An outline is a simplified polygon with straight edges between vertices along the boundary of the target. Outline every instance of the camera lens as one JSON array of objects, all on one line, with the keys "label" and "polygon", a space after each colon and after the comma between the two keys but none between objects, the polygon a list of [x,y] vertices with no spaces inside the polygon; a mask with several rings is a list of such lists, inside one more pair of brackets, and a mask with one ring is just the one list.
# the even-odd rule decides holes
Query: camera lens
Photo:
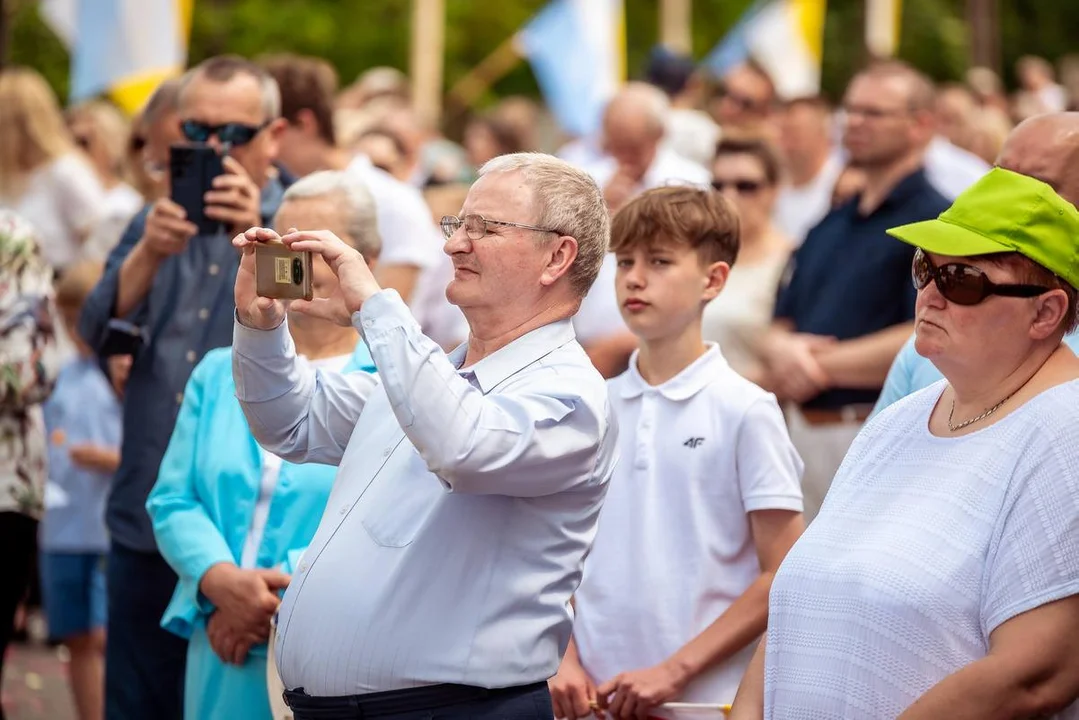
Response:
[{"label": "camera lens", "polygon": [[294,258],[292,265],[292,274],[293,282],[296,286],[302,284],[303,280],[303,264],[299,258]]}]

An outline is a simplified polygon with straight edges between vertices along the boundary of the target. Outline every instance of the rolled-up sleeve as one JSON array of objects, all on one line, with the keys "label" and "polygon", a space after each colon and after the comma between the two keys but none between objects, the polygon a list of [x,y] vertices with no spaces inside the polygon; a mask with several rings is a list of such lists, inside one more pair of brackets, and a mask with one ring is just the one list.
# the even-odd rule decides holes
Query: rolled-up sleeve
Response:
[{"label": "rolled-up sleeve", "polygon": [[453,492],[529,497],[547,495],[594,481],[600,448],[608,432],[605,388],[598,382],[599,398],[591,397],[583,369],[578,377],[571,368],[543,369],[529,373],[529,383],[516,390],[504,390],[486,395],[461,374],[435,342],[424,336],[399,296],[393,291],[381,291],[366,302],[358,318],[398,422],[431,471]]},{"label": "rolled-up sleeve", "polygon": [[[121,268],[125,259],[141,238],[145,225],[146,208],[133,218],[125,230],[118,244],[110,251],[102,277],[85,301],[79,322],[79,333],[95,351],[100,354],[105,344],[108,334],[108,323],[113,317],[118,291]],[[140,319],[145,307],[141,306],[132,313],[133,318]]]},{"label": "rolled-up sleeve", "polygon": [[284,459],[296,463],[313,462],[338,465],[369,395],[378,383],[378,379],[365,373],[337,373],[315,369],[298,357],[286,323],[271,331],[263,331],[246,327],[237,319],[235,323],[233,349],[233,373],[239,401],[252,432],[262,447]]}]

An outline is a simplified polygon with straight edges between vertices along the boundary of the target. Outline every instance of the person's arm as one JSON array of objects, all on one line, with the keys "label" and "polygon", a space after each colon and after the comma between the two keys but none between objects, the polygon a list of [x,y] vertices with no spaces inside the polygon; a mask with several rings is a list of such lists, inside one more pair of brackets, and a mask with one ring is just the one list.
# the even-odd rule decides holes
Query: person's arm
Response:
[{"label": "person's arm", "polygon": [[1041,606],[1013,618],[997,627],[990,636],[990,647],[987,656],[970,664],[942,680],[923,695],[900,716],[900,720],[934,720],[938,718],[953,720],[1017,720],[1054,716],[1079,698],[1079,594]]},{"label": "person's arm", "polygon": [[124,259],[119,270],[115,299],[112,309],[113,317],[125,317],[141,305],[145,300],[161,266],[167,257],[181,253],[186,247],[188,242],[197,232],[196,225],[186,220],[184,209],[166,198],[161,198],[155,202],[147,215],[143,235]]},{"label": "person's arm", "polygon": [[914,331],[914,322],[907,322],[862,337],[838,342],[818,349],[814,355],[828,379],[828,384],[832,387],[877,389],[881,387],[898,352]]},{"label": "person's arm", "polygon": [[71,447],[69,453],[72,460],[76,465],[85,469],[111,475],[117,471],[120,465],[121,457],[119,448],[102,446],[93,444],[79,444]]},{"label": "person's arm", "polygon": [[767,634],[762,637],[758,646],[738,688],[737,693],[727,720],[763,720],[764,714],[764,672],[766,653]]},{"label": "person's arm", "polygon": [[120,241],[109,253],[102,276],[85,301],[79,320],[79,334],[100,355],[109,336],[108,322],[115,317],[124,317],[114,314],[121,267],[142,236],[145,225],[145,213],[139,213],[128,225],[123,234]]}]

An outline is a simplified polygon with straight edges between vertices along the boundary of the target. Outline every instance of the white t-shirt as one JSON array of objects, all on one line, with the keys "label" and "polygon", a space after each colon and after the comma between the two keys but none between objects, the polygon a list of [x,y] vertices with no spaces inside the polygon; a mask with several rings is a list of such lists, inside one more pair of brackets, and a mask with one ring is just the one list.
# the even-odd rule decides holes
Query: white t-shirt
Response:
[{"label": "white t-shirt", "polygon": [[97,176],[87,161],[77,154],[69,153],[34,171],[19,197],[0,197],[0,207],[11,209],[31,223],[39,234],[42,253],[46,261],[56,269],[61,269],[78,258],[82,243],[92,231],[105,208],[106,194]]},{"label": "white t-shirt", "polygon": [[797,246],[801,245],[808,233],[831,210],[831,197],[837,180],[843,168],[843,155],[838,152],[832,152],[815,177],[807,183],[798,188],[788,184],[782,186],[778,193],[772,216],[775,223],[793,242]]},{"label": "white t-shirt", "polygon": [[932,186],[949,200],[953,200],[981,178],[990,169],[989,165],[978,156],[951,143],[940,136],[935,136],[929,144],[926,151],[924,161],[926,176]]},{"label": "white t-shirt", "polygon": [[453,277],[452,262],[443,251],[444,241],[431,216],[431,212],[420,191],[374,166],[365,155],[356,155],[345,170],[365,183],[375,200],[378,226],[382,242],[382,251],[378,262],[384,265],[412,265],[421,269],[408,304],[424,333],[441,344],[450,344],[459,335],[465,320],[459,309],[449,303],[445,296],[445,287]]},{"label": "white t-shirt", "polygon": [[[241,555],[240,567],[247,569],[256,568],[258,553],[263,537],[272,499],[275,492],[283,461],[279,457],[261,448],[262,471],[256,503]],[[342,372],[351,360],[351,354],[309,361],[311,366],[336,372]]]},{"label": "white t-shirt", "polygon": [[[628,331],[619,310],[615,290],[616,260],[609,253],[605,258],[599,274],[591,289],[582,302],[580,309],[573,319],[574,328],[580,343],[585,345],[601,338]],[[711,179],[710,172],[698,164],[684,158],[665,148],[661,148],[639,187],[639,192],[669,184],[680,183],[709,187]],[[591,174],[601,189],[609,182],[617,168],[617,164],[613,158],[604,155],[597,163],[582,168]]]},{"label": "white t-shirt", "polygon": [[134,188],[125,183],[121,183],[106,192],[105,201],[102,214],[84,245],[81,253],[83,257],[102,262],[106,260],[109,254],[119,241],[124,231],[134,216],[143,207],[145,200]]},{"label": "white t-shirt", "polygon": [[[765,676],[765,718],[894,718],[946,676],[987,655],[990,632],[1009,619],[1047,603],[1079,593],[1079,380],[1045,391],[997,422],[960,438],[939,438],[927,431],[930,413],[946,384],[943,380],[888,407],[864,426],[838,471],[819,515],[788,555],[777,573],[771,592]],[[1079,719],[1079,705],[1074,704],[1058,718]]]},{"label": "white t-shirt", "polygon": [[675,153],[693,162],[710,171],[715,153],[721,134],[720,128],[707,113],[699,110],[686,108],[672,108],[668,113],[665,143]]},{"label": "white t-shirt", "polygon": [[[666,383],[652,387],[639,375],[635,352],[628,371],[608,382],[610,401],[619,426],[618,446],[621,459],[610,482],[593,547],[585,563],[583,581],[575,597],[574,637],[585,669],[598,684],[624,671],[649,667],[662,662],[715,621],[759,577],[760,571],[747,513],[767,509],[802,510],[800,479],[803,466],[788,436],[776,398],[732,371],[714,343],[702,357]],[[756,643],[691,682],[678,700],[688,702],[731,703]]]}]

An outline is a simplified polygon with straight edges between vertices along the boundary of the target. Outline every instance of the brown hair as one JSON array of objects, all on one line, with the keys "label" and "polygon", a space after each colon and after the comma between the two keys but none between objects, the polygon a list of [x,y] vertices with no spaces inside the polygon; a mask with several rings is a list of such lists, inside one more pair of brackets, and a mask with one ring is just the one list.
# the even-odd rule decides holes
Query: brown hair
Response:
[{"label": "brown hair", "polygon": [[882,60],[874,62],[855,74],[855,78],[860,77],[880,78],[885,77],[897,77],[906,81],[908,94],[908,108],[913,113],[933,111],[936,97],[936,87],[930,78],[907,63],[897,60]]},{"label": "brown hair", "polygon": [[1075,330],[1079,324],[1079,291],[1069,283],[1033,260],[1017,252],[1004,252],[985,255],[978,258],[1002,268],[1009,269],[1016,275],[1018,283],[1042,286],[1053,290],[1060,289],[1066,293],[1068,300],[1067,308],[1060,325],[1067,334]]},{"label": "brown hair", "polygon": [[102,275],[103,267],[101,263],[90,260],[83,260],[68,266],[60,275],[55,284],[55,295],[57,307],[70,310],[78,310],[82,305]]},{"label": "brown hair", "polygon": [[750,155],[759,161],[764,171],[766,180],[770,186],[775,186],[779,182],[782,170],[782,160],[773,145],[767,140],[761,137],[748,136],[746,137],[725,137],[717,144],[714,159],[729,155]]},{"label": "brown hair", "polygon": [[338,86],[338,76],[333,66],[325,60],[286,53],[267,56],[258,61],[276,80],[281,94],[281,115],[290,123],[296,123],[300,111],[307,110],[313,115],[319,137],[330,144],[335,144],[334,113],[335,96]]},{"label": "brown hair", "polygon": [[740,247],[740,225],[737,213],[729,201],[719,193],[690,186],[666,186],[647,191],[634,199],[615,215],[612,221],[610,248],[612,252],[623,252],[643,245],[672,244],[687,246],[696,250],[701,261],[706,263],[725,262],[733,266]]}]

